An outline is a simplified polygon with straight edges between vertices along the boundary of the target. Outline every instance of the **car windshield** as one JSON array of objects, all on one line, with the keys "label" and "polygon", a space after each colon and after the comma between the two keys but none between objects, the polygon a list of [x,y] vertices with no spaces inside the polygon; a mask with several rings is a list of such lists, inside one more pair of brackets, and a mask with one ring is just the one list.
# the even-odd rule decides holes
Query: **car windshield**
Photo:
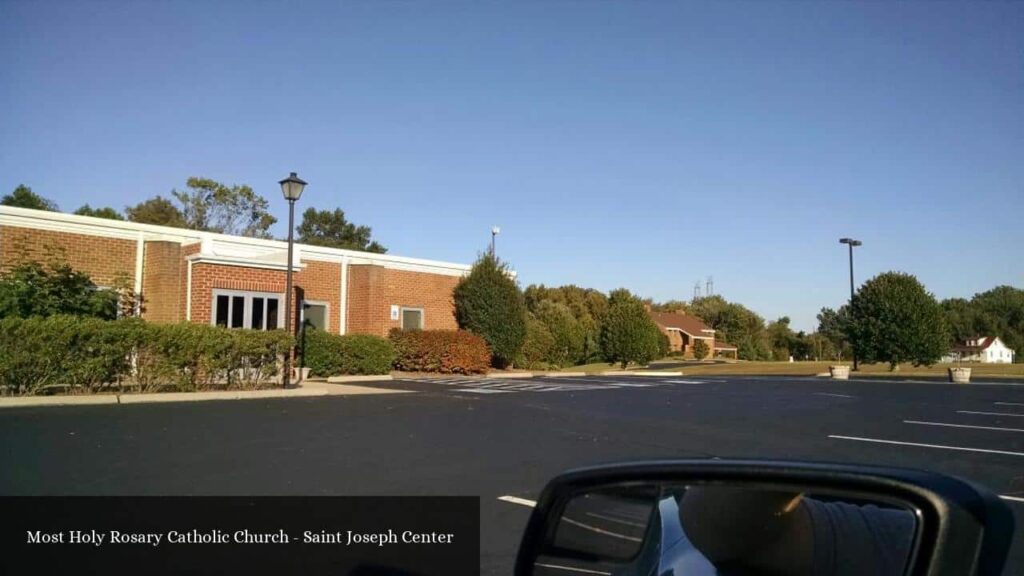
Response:
[{"label": "car windshield", "polygon": [[[0,572],[107,571],[156,566],[180,572],[259,570],[369,574],[512,573],[524,531],[548,480],[569,469],[615,462],[672,459],[768,459],[910,468],[959,477],[991,489],[1024,525],[1024,2],[1001,2],[327,2],[0,1],[0,504],[0,549],[13,549]],[[590,520],[635,538],[636,518],[614,515]],[[1016,538],[1004,573],[1024,573],[1024,539]],[[611,538],[617,554],[638,554],[637,541]],[[76,497],[108,497],[101,506]]]}]

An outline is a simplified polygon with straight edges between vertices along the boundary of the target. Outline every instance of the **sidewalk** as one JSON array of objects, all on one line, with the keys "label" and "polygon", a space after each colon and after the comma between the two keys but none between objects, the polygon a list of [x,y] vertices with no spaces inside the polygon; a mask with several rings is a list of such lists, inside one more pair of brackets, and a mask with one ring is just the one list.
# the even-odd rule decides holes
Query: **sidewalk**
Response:
[{"label": "sidewalk", "polygon": [[410,393],[409,391],[367,387],[348,384],[333,384],[321,381],[306,381],[299,388],[245,391],[177,392],[166,393],[120,394],[33,396],[6,397],[0,398],[0,408],[44,406],[137,404],[177,402],[194,402],[228,400],[245,400],[331,396],[347,396],[377,394],[395,394]]}]

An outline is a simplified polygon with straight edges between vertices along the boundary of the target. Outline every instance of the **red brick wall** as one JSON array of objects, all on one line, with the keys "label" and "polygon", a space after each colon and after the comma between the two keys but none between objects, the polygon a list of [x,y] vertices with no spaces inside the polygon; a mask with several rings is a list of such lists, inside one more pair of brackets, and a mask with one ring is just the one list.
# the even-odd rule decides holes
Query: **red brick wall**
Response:
[{"label": "red brick wall", "polygon": [[[212,294],[214,289],[224,289],[284,294],[286,286],[286,271],[203,263],[197,263],[192,265],[192,297],[191,322],[210,323],[212,311]],[[297,308],[299,295],[303,293],[306,299],[326,301],[330,306],[330,332],[338,333],[337,310],[340,294],[340,264],[314,261],[306,261],[304,270],[295,272],[293,276],[293,313]],[[286,320],[289,326],[294,323]]]},{"label": "red brick wall", "polygon": [[348,294],[349,300],[347,332],[373,334],[385,336],[391,328],[400,327],[400,320],[390,320],[390,306],[394,305],[424,309],[424,329],[457,329],[452,293],[460,278],[445,275],[387,269],[380,266],[362,265],[350,265]]},{"label": "red brick wall", "polygon": [[675,330],[667,330],[659,326],[660,331],[667,336],[669,343],[669,347],[670,351],[681,351],[683,348],[683,339],[679,331]]},{"label": "red brick wall", "polygon": [[97,236],[6,226],[0,228],[0,269],[7,269],[21,262],[30,261],[48,262],[55,260],[66,262],[75,269],[88,275],[99,286],[111,287],[124,282],[130,288],[134,283],[136,248],[136,240],[106,238]]},{"label": "red brick wall", "polygon": [[[387,269],[381,266],[350,265],[348,280],[347,332],[386,335],[391,328],[400,326],[400,320],[390,321],[390,305],[423,308],[424,326],[428,329],[456,329],[452,292],[459,278],[445,275]],[[14,227],[0,227],[0,270],[26,260],[48,260],[57,257],[90,276],[99,285],[112,286],[121,281],[134,285],[136,241]],[[187,256],[200,252],[200,243],[181,246],[175,242],[149,241],[145,243],[142,288],[145,301],[145,319],[156,322],[174,322],[186,319],[188,284]],[[191,321],[210,323],[213,290],[218,288],[283,293],[285,285],[285,271],[204,263],[192,264]],[[340,263],[304,261],[304,269],[295,273],[294,282],[306,299],[326,302],[329,306],[329,331],[338,332],[340,316]]]},{"label": "red brick wall", "polygon": [[183,285],[182,272],[184,265],[181,246],[178,242],[160,241],[146,241],[144,248],[144,261],[142,291],[144,302],[143,318],[149,321],[163,323],[179,322],[184,319],[182,289]]}]

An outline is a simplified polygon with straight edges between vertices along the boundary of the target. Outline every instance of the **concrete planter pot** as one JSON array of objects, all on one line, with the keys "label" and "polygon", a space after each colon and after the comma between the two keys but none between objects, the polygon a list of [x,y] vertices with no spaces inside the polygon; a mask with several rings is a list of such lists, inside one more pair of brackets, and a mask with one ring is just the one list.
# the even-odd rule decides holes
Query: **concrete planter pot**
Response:
[{"label": "concrete planter pot", "polygon": [[850,366],[842,365],[829,366],[829,371],[832,379],[843,380],[849,380]]},{"label": "concrete planter pot", "polygon": [[965,384],[970,382],[971,372],[972,369],[968,367],[952,367],[948,368],[949,380],[954,383]]},{"label": "concrete planter pot", "polygon": [[293,367],[292,372],[291,380],[292,384],[297,384],[302,382],[309,378],[311,368],[307,367]]}]

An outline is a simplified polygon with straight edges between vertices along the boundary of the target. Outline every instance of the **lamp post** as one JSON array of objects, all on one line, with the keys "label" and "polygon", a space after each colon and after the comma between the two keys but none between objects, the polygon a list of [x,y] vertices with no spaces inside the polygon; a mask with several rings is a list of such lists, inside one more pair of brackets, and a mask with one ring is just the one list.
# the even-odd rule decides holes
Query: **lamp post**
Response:
[{"label": "lamp post", "polygon": [[[842,244],[847,244],[849,251],[850,290],[850,301],[852,306],[852,300],[855,294],[854,281],[853,250],[854,247],[863,245],[861,241],[850,238],[842,238],[838,241]],[[853,371],[858,371],[858,361],[856,343],[852,342],[851,343],[853,350]]]},{"label": "lamp post", "polygon": [[500,227],[494,225],[491,229],[492,236],[490,249],[491,257],[494,258],[496,257],[496,250],[495,245],[496,237],[500,232]]},{"label": "lamp post", "polygon": [[[290,323],[292,318],[293,266],[294,234],[294,209],[295,203],[300,197],[307,183],[297,177],[296,172],[291,172],[289,176],[279,182],[285,199],[289,202],[289,215],[286,284],[285,313],[285,326],[294,336],[295,332]],[[292,370],[294,359],[294,346],[289,349],[283,377],[283,388],[289,388]]]}]

